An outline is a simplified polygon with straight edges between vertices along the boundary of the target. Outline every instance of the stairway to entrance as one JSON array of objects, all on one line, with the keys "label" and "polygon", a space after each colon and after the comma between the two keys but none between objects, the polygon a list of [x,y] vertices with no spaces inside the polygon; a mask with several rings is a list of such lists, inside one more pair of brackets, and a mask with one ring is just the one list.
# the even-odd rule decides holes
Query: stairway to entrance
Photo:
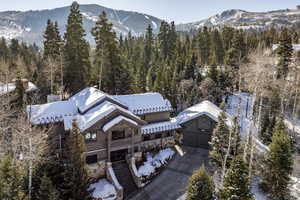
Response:
[{"label": "stairway to entrance", "polygon": [[116,176],[119,182],[123,188],[124,190],[124,199],[127,199],[131,193],[132,194],[139,189],[136,186],[132,177],[131,174],[128,164],[124,162],[120,162],[118,163],[113,163],[113,168]]}]

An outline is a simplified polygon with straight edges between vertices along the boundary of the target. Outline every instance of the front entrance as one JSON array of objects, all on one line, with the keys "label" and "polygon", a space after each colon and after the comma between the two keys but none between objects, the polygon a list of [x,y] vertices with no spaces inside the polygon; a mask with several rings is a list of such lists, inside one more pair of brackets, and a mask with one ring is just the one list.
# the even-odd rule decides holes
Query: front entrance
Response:
[{"label": "front entrance", "polygon": [[123,150],[113,151],[111,153],[111,162],[115,162],[124,161],[126,160],[126,157],[128,153],[128,149],[121,149]]}]

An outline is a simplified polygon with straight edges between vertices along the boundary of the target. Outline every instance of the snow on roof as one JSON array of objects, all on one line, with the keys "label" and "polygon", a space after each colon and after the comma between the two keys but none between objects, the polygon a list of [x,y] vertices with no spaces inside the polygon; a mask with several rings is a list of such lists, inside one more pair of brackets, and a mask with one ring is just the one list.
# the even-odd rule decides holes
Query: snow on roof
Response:
[{"label": "snow on roof", "polygon": [[116,99],[127,106],[131,112],[135,114],[140,115],[148,113],[160,112],[165,111],[172,111],[172,107],[169,101],[170,100],[164,99],[162,95],[158,93],[143,93],[141,94],[122,95],[118,95],[112,96],[115,100]]},{"label": "snow on roof", "polygon": [[[140,120],[140,118],[133,114],[129,111],[117,105],[107,101],[104,101],[104,102],[97,106],[93,108],[83,115],[78,115],[73,119],[75,119],[78,126],[81,131],[82,132],[94,125],[96,123],[116,110],[119,110],[126,113],[131,116],[135,118]],[[67,130],[71,129],[71,127],[69,126],[64,128]],[[73,123],[67,122],[65,122],[65,125],[71,124]]]},{"label": "snow on roof", "polygon": [[[15,83],[11,83],[5,84],[0,82],[0,95],[2,95],[12,92],[16,89],[16,87]],[[28,82],[28,89],[27,87],[26,92],[29,92],[38,90],[37,86],[31,82]]]},{"label": "snow on roof", "polygon": [[[218,118],[222,111],[219,107],[209,101],[204,101],[200,103],[188,108],[175,117],[178,122],[178,124],[182,124],[194,119],[202,115],[206,115],[212,119],[216,122],[218,122]],[[233,124],[233,121],[231,116],[229,114],[225,113],[227,117],[226,123],[230,128]]]},{"label": "snow on roof", "polygon": [[4,83],[0,84],[0,95],[3,95],[11,92],[15,90],[16,88],[15,84],[14,83],[2,84]]},{"label": "snow on roof", "polygon": [[113,200],[117,198],[117,193],[115,187],[105,179],[100,179],[98,182],[94,183],[89,186],[89,189],[94,190],[92,194],[93,198],[107,200]]},{"label": "snow on roof", "polygon": [[[296,51],[300,51],[300,44],[293,44],[293,50]],[[274,52],[278,47],[280,45],[276,44],[273,44],[272,49]]]},{"label": "snow on roof", "polygon": [[95,105],[99,102],[108,97],[108,98],[112,98],[107,94],[95,88],[91,87],[90,88],[86,88],[83,90],[79,92],[70,98],[69,101],[73,101],[80,111],[80,112],[84,113],[85,112],[89,109]]},{"label": "snow on roof", "polygon": [[103,127],[103,131],[105,132],[112,128],[113,127],[123,121],[126,121],[133,125],[138,126],[138,124],[134,121],[126,117],[120,115],[120,116],[117,117],[110,121],[106,124]]},{"label": "snow on roof", "polygon": [[63,121],[64,120],[63,118],[67,116],[72,116],[78,113],[77,110],[76,106],[68,101],[56,101],[58,102],[48,103],[49,104],[35,105],[27,106],[27,114],[32,124],[36,125]]},{"label": "snow on roof", "polygon": [[181,126],[180,126],[175,118],[173,118],[169,121],[161,122],[149,124],[142,127],[142,134],[148,134],[160,132],[172,130],[175,130],[181,128]]}]

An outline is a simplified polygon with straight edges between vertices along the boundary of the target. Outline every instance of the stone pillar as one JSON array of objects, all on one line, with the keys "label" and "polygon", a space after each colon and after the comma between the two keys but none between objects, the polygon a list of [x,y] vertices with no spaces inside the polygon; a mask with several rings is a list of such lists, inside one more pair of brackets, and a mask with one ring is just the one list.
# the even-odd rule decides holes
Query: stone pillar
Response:
[{"label": "stone pillar", "polygon": [[111,140],[112,134],[110,130],[107,134],[107,149],[108,157],[107,155],[108,159],[108,162],[111,162],[111,156],[110,152],[111,148]]}]

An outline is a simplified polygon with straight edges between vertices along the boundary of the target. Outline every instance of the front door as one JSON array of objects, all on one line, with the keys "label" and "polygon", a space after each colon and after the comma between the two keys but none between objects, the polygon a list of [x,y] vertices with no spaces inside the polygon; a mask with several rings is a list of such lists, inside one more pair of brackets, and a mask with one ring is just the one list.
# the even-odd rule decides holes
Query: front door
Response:
[{"label": "front door", "polygon": [[126,156],[128,152],[128,149],[121,149],[123,150],[113,151],[111,153],[111,162],[115,162],[124,161],[126,160]]}]

